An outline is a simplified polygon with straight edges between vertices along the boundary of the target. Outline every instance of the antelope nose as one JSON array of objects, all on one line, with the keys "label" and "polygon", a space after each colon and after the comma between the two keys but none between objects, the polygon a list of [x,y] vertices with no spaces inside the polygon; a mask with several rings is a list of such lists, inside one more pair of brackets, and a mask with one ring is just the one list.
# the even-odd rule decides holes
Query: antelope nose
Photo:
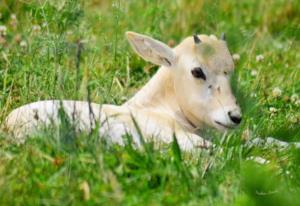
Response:
[{"label": "antelope nose", "polygon": [[232,122],[236,123],[234,124],[239,124],[241,122],[242,118],[240,114],[235,114],[230,111],[229,110],[228,114]]}]

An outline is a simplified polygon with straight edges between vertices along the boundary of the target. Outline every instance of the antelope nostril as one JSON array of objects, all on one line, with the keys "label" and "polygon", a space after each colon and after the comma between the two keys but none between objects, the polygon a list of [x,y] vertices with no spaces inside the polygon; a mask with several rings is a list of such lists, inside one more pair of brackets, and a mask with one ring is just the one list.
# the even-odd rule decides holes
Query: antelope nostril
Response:
[{"label": "antelope nostril", "polygon": [[242,119],[241,116],[237,115],[238,116],[232,115],[232,114],[229,110],[228,114],[232,122],[236,123],[234,124],[239,124],[240,123]]}]

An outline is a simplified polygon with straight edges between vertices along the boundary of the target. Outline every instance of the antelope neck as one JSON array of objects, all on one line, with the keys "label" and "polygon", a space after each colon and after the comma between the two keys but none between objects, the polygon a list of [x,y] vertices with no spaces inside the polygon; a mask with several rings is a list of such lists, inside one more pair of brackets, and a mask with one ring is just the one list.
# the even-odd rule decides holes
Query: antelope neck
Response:
[{"label": "antelope neck", "polygon": [[175,121],[185,128],[189,130],[194,130],[198,127],[185,115],[182,109],[178,103],[176,98],[173,80],[172,73],[171,69],[166,67],[161,67],[157,72],[143,88],[135,94],[132,98],[127,101],[124,105],[128,106],[131,108],[156,111],[163,112],[167,113],[167,115],[171,116]]}]

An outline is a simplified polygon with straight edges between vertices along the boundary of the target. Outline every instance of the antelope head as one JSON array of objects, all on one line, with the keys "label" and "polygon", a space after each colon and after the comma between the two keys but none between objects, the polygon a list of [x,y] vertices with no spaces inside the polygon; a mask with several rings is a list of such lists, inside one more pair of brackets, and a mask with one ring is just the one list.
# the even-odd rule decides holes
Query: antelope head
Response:
[{"label": "antelope head", "polygon": [[186,38],[177,46],[173,49],[161,42],[150,37],[132,32],[127,32],[127,38],[134,50],[138,54],[144,59],[160,66],[167,67],[171,70],[175,96],[181,111],[191,124],[196,127],[200,127],[205,124],[216,128],[220,130],[224,130],[236,127],[241,121],[241,110],[232,91],[230,84],[230,77],[234,70],[234,63],[225,39],[225,35],[222,35],[220,39],[213,35],[196,35]]}]

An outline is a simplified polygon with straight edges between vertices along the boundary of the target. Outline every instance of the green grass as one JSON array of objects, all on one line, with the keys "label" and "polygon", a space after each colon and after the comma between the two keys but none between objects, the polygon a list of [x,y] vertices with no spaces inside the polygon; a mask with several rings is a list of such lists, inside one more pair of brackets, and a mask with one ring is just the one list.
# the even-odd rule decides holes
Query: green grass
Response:
[{"label": "green grass", "polygon": [[[47,99],[76,99],[85,100],[89,97],[95,102],[102,103],[121,104],[133,95],[155,72],[157,68],[139,58],[130,48],[124,37],[125,31],[130,30],[150,35],[163,41],[179,43],[184,37],[197,33],[216,34],[226,32],[228,45],[232,53],[240,53],[241,59],[236,65],[236,73],[232,78],[232,83],[244,114],[242,126],[226,135],[214,132],[207,131],[205,136],[212,136],[217,147],[211,151],[203,151],[196,154],[183,154],[179,151],[176,142],[159,150],[155,150],[151,144],[145,144],[145,150],[136,150],[132,148],[129,137],[127,147],[112,146],[99,139],[96,132],[89,134],[75,134],[67,124],[56,130],[50,129],[43,131],[22,145],[12,144],[7,134],[1,132],[0,141],[0,205],[223,205],[300,205],[300,150],[295,148],[283,150],[276,148],[249,148],[243,143],[251,138],[272,136],[287,141],[300,141],[300,102],[292,101],[291,95],[300,95],[300,1],[243,1],[225,0],[219,1],[133,0],[129,1],[71,0],[31,0],[25,1],[5,0],[0,2],[0,24],[7,27],[6,35],[0,37],[0,120],[4,119],[11,110],[26,103]],[[249,156],[262,156],[271,162],[266,165],[260,165],[248,160]],[[282,96],[273,97],[272,92],[275,87],[282,89]],[[263,53],[264,60],[258,63],[255,57]],[[78,45],[83,45],[80,57],[78,59]],[[88,185],[90,194],[82,188],[82,184]],[[11,18],[12,13],[16,15],[17,20]],[[271,107],[275,108],[277,112],[270,112]],[[258,72],[255,77],[253,71]]]}]

